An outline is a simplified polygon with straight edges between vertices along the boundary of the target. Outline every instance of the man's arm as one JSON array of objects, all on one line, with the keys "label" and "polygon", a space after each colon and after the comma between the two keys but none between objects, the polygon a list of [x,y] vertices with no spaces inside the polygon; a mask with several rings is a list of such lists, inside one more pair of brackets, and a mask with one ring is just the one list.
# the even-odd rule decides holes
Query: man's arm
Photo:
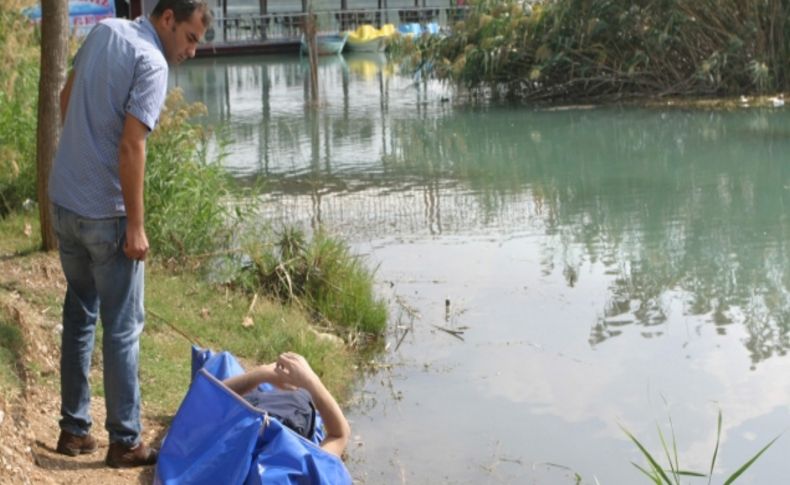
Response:
[{"label": "man's arm", "polygon": [[60,107],[61,123],[64,123],[67,110],[71,95],[75,72],[74,70],[70,70],[67,80],[60,94]]},{"label": "man's arm", "polygon": [[239,395],[245,395],[253,390],[262,383],[266,382],[277,385],[281,379],[275,372],[275,363],[270,363],[256,367],[244,373],[227,379],[223,381],[226,386]]},{"label": "man's arm", "polygon": [[348,443],[351,431],[348,423],[340,407],[334,398],[311,368],[303,356],[289,352],[281,355],[277,361],[276,373],[280,375],[282,380],[294,386],[303,388],[309,392],[318,411],[323,419],[326,433],[325,437],[321,444],[323,450],[335,455],[341,457]]},{"label": "man's arm", "polygon": [[148,127],[132,115],[127,114],[125,119],[119,147],[119,173],[122,192],[127,215],[126,241],[124,247],[124,252],[129,259],[144,260],[149,248],[148,242],[144,227],[144,202],[143,197],[145,162],[146,158],[145,149]]}]

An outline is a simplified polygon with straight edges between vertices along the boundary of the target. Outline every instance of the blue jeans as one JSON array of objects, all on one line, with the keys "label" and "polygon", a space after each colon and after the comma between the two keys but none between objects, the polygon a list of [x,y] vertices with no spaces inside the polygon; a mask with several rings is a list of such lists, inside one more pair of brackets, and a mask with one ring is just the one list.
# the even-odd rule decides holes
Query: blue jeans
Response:
[{"label": "blue jeans", "polygon": [[51,209],[53,225],[58,237],[60,257],[67,284],[63,313],[62,353],[61,358],[61,429],[79,436],[87,434],[91,428],[89,374],[94,343],[97,317],[101,318],[103,329],[103,374],[107,416],[105,424],[111,442],[132,446],[139,442],[141,429],[140,416],[140,393],[138,376],[139,358],[139,340],[144,324],[143,296],[144,292],[144,263],[127,259],[123,251],[126,223],[126,217],[103,219],[87,219],[54,204]]}]

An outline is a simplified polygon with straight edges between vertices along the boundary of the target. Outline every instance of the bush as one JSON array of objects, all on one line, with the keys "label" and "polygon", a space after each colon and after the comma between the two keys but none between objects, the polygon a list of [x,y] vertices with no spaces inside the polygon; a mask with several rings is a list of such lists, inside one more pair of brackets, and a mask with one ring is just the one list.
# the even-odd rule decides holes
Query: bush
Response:
[{"label": "bush", "polygon": [[790,2],[783,0],[724,0],[705,2],[694,0],[549,0],[525,6],[520,0],[476,0],[466,19],[456,24],[451,35],[444,38],[425,38],[418,41],[413,56],[421,67],[428,63],[438,77],[455,80],[471,88],[481,88],[529,99],[616,97],[639,95],[721,95],[750,94],[787,89],[790,84]]},{"label": "bush", "polygon": [[373,272],[367,269],[359,258],[351,254],[346,244],[321,232],[316,234],[309,243],[302,231],[291,228],[283,231],[273,244],[261,243],[247,249],[252,263],[238,280],[249,291],[262,291],[287,302],[293,302],[305,306],[319,322],[354,331],[380,335],[385,329],[387,314],[386,304],[375,297],[373,285]]},{"label": "bush", "polygon": [[145,190],[146,228],[154,257],[182,262],[189,258],[213,253],[227,247],[233,232],[232,225],[240,219],[240,210],[231,203],[231,194],[241,192],[218,160],[210,163],[206,159],[206,134],[202,128],[189,122],[192,118],[206,113],[206,108],[201,104],[186,104],[180,90],[176,89],[169,93],[165,108],[160,117],[159,125],[149,138]]},{"label": "bush", "polygon": [[19,12],[21,7],[18,2],[12,0],[0,2],[0,218],[20,208],[25,200],[36,198],[36,120],[38,92],[39,64],[38,40],[35,28]]}]

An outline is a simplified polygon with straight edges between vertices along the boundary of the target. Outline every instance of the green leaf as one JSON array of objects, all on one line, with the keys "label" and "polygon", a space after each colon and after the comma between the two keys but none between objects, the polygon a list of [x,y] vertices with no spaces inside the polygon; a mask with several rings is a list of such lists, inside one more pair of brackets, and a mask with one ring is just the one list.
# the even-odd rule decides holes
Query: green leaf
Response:
[{"label": "green leaf", "polygon": [[661,485],[661,481],[657,474],[653,473],[652,474],[645,469],[639,465],[633,462],[631,462],[634,467],[635,467],[644,474],[652,481],[657,485]]},{"label": "green leaf", "polygon": [[[623,426],[619,425],[625,434],[633,441],[650,463],[659,476],[665,481],[667,485],[672,485],[672,483],[666,474],[657,462],[642,444]],[[661,483],[660,481],[655,483]]]},{"label": "green leaf", "polygon": [[670,472],[674,479],[676,484],[679,485],[679,481],[678,476],[676,469],[678,466],[675,462],[674,464],[671,455],[662,431],[659,425],[657,423],[656,426],[659,436],[661,444],[665,454],[670,466]]},{"label": "green leaf", "polygon": [[755,455],[748,461],[743,465],[725,481],[723,485],[729,485],[732,483],[754,463],[768,448],[774,444],[774,442],[782,435],[778,435],[766,445]]},{"label": "green leaf", "polygon": [[700,477],[706,477],[707,475],[703,473],[687,470],[676,470],[677,475],[683,476]]},{"label": "green leaf", "polygon": [[720,408],[718,413],[716,441],[711,463],[710,467],[708,485],[710,485],[712,478],[714,468],[717,457],[720,440],[721,431],[722,425],[722,413]]}]

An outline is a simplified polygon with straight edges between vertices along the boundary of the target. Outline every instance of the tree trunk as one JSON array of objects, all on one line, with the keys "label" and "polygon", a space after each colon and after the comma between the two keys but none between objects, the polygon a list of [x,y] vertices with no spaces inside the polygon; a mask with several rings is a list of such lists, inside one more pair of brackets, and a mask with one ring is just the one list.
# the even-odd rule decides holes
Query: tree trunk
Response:
[{"label": "tree trunk", "polygon": [[57,242],[51,222],[49,208],[50,203],[47,190],[49,174],[58,144],[61,126],[59,93],[65,81],[65,74],[68,52],[68,36],[69,32],[68,15],[68,2],[61,0],[42,0],[41,45],[41,57],[39,90],[37,136],[37,193],[42,241],[42,249],[51,250],[57,248]]}]

